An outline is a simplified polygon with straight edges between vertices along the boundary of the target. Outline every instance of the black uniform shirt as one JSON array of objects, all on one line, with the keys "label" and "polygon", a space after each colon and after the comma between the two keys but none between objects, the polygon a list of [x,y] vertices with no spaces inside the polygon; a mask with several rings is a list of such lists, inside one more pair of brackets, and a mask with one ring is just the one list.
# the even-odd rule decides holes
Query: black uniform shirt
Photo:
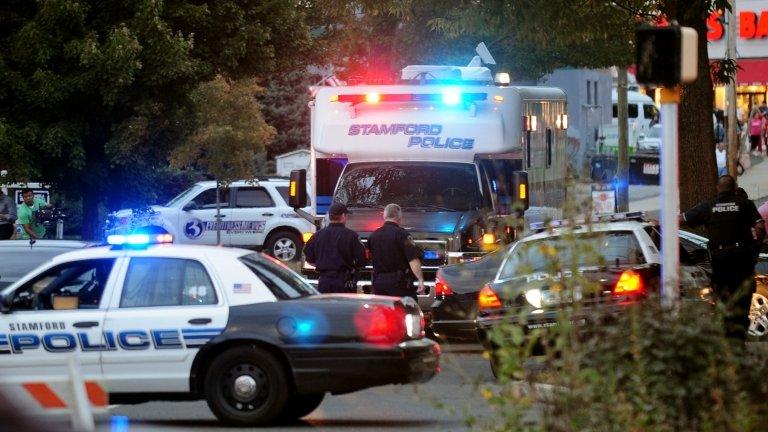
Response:
[{"label": "black uniform shirt", "polygon": [[327,226],[315,233],[306,244],[304,251],[307,262],[315,266],[319,272],[328,271],[345,271],[362,268],[365,264],[365,248],[361,242],[357,233],[340,223],[331,223]]},{"label": "black uniform shirt", "polygon": [[383,226],[373,232],[368,240],[368,246],[372,254],[373,267],[374,273],[387,273],[399,271],[407,271],[409,268],[409,262],[414,259],[420,259],[423,254],[422,250],[415,244],[407,231],[394,222],[386,221]]},{"label": "black uniform shirt", "polygon": [[762,218],[751,200],[736,195],[728,192],[723,192],[718,194],[716,198],[701,203],[684,213],[684,218],[687,224],[692,227],[704,224],[708,231],[710,248],[734,245],[739,242],[739,246],[751,245],[753,241],[752,229]]}]

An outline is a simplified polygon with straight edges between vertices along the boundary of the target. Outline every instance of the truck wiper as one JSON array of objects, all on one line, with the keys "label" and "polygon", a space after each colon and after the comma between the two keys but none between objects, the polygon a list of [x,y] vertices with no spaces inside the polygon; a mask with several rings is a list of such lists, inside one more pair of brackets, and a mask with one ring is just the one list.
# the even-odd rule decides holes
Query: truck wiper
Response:
[{"label": "truck wiper", "polygon": [[352,204],[348,204],[347,207],[350,208],[374,208],[378,209],[383,208],[383,206],[376,204],[359,203],[356,203]]},{"label": "truck wiper", "polygon": [[442,211],[455,212],[459,210],[431,204],[419,204],[417,205],[407,205],[402,207],[407,208],[421,208],[437,210]]}]

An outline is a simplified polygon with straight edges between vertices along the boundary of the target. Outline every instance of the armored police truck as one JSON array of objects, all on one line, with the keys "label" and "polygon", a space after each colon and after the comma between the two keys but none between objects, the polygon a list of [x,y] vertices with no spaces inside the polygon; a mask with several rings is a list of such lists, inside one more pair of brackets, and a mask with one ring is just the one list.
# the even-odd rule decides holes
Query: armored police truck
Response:
[{"label": "armored police truck", "polygon": [[[358,232],[363,240],[383,224],[382,208],[391,203],[399,204],[404,211],[403,225],[422,248],[425,277],[430,281],[440,265],[470,259],[513,240],[516,233],[509,216],[524,211],[526,216],[545,208],[557,210],[565,200],[567,110],[565,93],[559,88],[509,86],[495,83],[490,71],[476,57],[468,67],[419,65],[403,68],[399,84],[321,87],[311,105],[311,162],[309,176],[312,200],[316,215],[323,216],[332,202],[344,203],[351,211],[346,226]],[[302,182],[292,182],[301,188]]]}]

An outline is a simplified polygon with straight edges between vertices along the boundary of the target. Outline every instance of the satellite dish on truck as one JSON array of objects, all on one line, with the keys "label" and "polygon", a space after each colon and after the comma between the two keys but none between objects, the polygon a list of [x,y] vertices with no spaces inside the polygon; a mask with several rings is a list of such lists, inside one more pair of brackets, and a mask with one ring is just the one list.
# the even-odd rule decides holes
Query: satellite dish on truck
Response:
[{"label": "satellite dish on truck", "polygon": [[473,58],[468,65],[468,67],[479,67],[484,64],[491,65],[496,65],[495,59],[493,57],[484,42],[480,42],[476,47],[476,52],[478,55]]}]

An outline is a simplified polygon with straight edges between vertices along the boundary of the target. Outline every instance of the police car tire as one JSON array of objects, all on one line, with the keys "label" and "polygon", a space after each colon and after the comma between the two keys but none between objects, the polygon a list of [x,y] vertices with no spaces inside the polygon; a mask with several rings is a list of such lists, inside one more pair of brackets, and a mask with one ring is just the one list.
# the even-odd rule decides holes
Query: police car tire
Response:
[{"label": "police car tire", "polygon": [[[250,426],[264,424],[276,420],[285,408],[289,394],[289,384],[284,366],[271,353],[253,346],[242,346],[227,350],[214,359],[207,373],[205,381],[205,392],[208,406],[218,419],[227,424],[238,426]],[[248,376],[258,380],[256,404],[252,404],[253,398],[243,402],[232,393],[233,380],[239,376]]]},{"label": "police car tire", "polygon": [[319,407],[325,397],[325,393],[316,393],[318,394],[298,395],[294,395],[288,399],[288,401],[280,417],[284,421],[291,421],[299,419],[311,413]]},{"label": "police car tire", "polygon": [[283,262],[282,258],[275,256],[273,250],[277,242],[281,240],[290,240],[294,245],[296,250],[294,256],[288,261],[291,262],[298,261],[301,256],[301,242],[299,238],[296,234],[289,231],[282,230],[270,234],[265,243],[264,250],[271,256]]}]

